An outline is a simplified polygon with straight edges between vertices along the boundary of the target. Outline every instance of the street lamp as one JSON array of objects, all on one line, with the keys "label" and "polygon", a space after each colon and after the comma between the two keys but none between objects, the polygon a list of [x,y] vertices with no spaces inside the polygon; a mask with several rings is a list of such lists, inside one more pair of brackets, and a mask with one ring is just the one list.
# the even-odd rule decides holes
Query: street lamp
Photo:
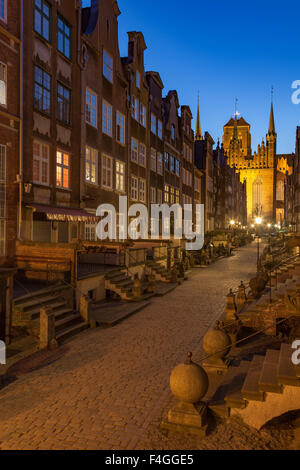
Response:
[{"label": "street lamp", "polygon": [[262,218],[258,217],[256,218],[257,232],[257,273],[259,270],[260,252],[260,238],[259,227],[261,226],[262,222]]}]

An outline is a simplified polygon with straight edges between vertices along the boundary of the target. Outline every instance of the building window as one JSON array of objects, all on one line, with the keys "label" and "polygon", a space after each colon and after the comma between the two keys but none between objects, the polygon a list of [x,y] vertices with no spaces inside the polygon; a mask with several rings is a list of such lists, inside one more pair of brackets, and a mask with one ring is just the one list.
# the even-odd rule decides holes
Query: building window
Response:
[{"label": "building window", "polygon": [[152,148],[151,149],[151,170],[155,172],[157,171],[157,167],[156,154],[156,150]]},{"label": "building window", "polygon": [[144,167],[146,167],[146,146],[144,144],[140,143],[139,148],[139,164]]},{"label": "building window", "polygon": [[35,65],[34,74],[34,81],[35,79],[34,88],[34,105],[36,109],[40,111],[45,113],[50,114],[51,104],[51,77],[45,72],[41,69]]},{"label": "building window", "polygon": [[98,152],[97,150],[87,146],[86,149],[85,171],[85,178],[86,182],[93,184],[97,184],[98,182]]},{"label": "building window", "polygon": [[176,175],[179,176],[180,176],[180,162],[177,158],[176,160]]},{"label": "building window", "polygon": [[58,82],[57,95],[57,107],[58,119],[66,124],[70,124],[71,98],[71,94],[70,90],[59,83]]},{"label": "building window", "polygon": [[156,117],[152,112],[151,114],[151,131],[155,136],[156,134]]},{"label": "building window", "polygon": [[125,143],[125,116],[117,111],[116,116],[116,141],[124,145]]},{"label": "building window", "polygon": [[157,173],[161,175],[163,175],[163,157],[161,153],[157,153]]},{"label": "building window", "polygon": [[6,148],[4,145],[0,145],[0,256],[5,256],[6,234],[6,176]]},{"label": "building window", "polygon": [[85,223],[85,240],[88,241],[95,241],[97,240],[97,236],[96,229],[97,225],[95,224]]},{"label": "building window", "polygon": [[87,88],[86,91],[86,122],[92,126],[97,128],[97,95],[91,90]]},{"label": "building window", "polygon": [[178,204],[180,203],[180,193],[179,189],[176,189],[175,192],[175,203]]},{"label": "building window", "polygon": [[63,55],[69,59],[71,59],[71,28],[69,25],[62,17],[58,16],[58,22],[57,26],[58,30],[58,49]]},{"label": "building window", "polygon": [[150,203],[152,204],[156,204],[156,188],[152,187],[150,189]]},{"label": "building window", "polygon": [[116,161],[116,190],[122,192],[126,191],[125,190],[125,163],[119,162],[121,161]]},{"label": "building window", "polygon": [[60,187],[65,189],[69,189],[70,187],[70,155],[66,153],[61,151],[57,151],[56,154],[56,183],[57,187]]},{"label": "building window", "polygon": [[166,151],[165,154],[165,169],[169,170],[169,155]]},{"label": "building window", "polygon": [[134,96],[132,96],[132,116],[135,120],[139,122],[139,100]]},{"label": "building window", "polygon": [[111,137],[112,135],[112,106],[105,101],[103,101],[103,106],[102,125],[102,129],[103,133],[104,133]]},{"label": "building window", "polygon": [[113,159],[107,155],[103,155],[102,158],[102,186],[106,188],[112,189],[113,187]]},{"label": "building window", "polygon": [[136,75],[136,85],[139,90],[141,86],[141,75],[137,70]]},{"label": "building window", "polygon": [[33,147],[33,182],[39,184],[44,184],[49,185],[49,146],[43,143],[34,140]]},{"label": "building window", "polygon": [[140,122],[142,126],[146,128],[146,107],[142,104],[141,103],[140,118]]},{"label": "building window", "polygon": [[165,203],[169,203],[169,186],[167,185],[165,185],[164,190],[164,199]]},{"label": "building window", "polygon": [[0,64],[0,105],[5,106],[7,106],[7,67],[5,64],[1,63]]},{"label": "building window", "polygon": [[[34,30],[47,41],[50,41],[51,27],[51,8],[49,4],[43,0],[34,0]],[[6,2],[1,0],[1,4]]]},{"label": "building window", "polygon": [[174,142],[175,138],[175,127],[174,123],[171,127],[171,138]]},{"label": "building window", "polygon": [[173,173],[175,173],[175,160],[174,156],[170,156],[170,171]]},{"label": "building window", "polygon": [[174,204],[175,200],[175,189],[174,187],[170,187],[170,204]]},{"label": "building window", "polygon": [[139,200],[138,199],[138,178],[137,178],[133,176],[131,178],[131,199],[135,201]]},{"label": "building window", "polygon": [[163,134],[162,136],[163,132],[163,128],[162,121],[160,120],[158,120],[158,134],[157,134],[160,139],[162,140]]},{"label": "building window", "polygon": [[157,204],[162,204],[162,190],[158,189],[157,192]]},{"label": "building window", "polygon": [[136,139],[132,138],[131,141],[131,160],[134,162],[138,163],[138,141]]},{"label": "building window", "polygon": [[140,179],[139,182],[139,198],[140,202],[146,202],[146,181],[144,179]]},{"label": "building window", "polygon": [[112,84],[113,82],[113,59],[111,55],[105,50],[103,52],[103,74],[107,80],[109,80]]}]

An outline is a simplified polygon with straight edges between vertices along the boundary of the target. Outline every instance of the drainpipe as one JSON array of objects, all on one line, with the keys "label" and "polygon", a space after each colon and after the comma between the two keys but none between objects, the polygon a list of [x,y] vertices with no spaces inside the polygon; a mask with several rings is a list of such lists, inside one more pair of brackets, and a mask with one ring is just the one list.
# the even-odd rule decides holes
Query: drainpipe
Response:
[{"label": "drainpipe", "polygon": [[20,113],[19,136],[19,196],[18,219],[18,239],[21,240],[22,218],[23,189],[23,50],[24,28],[24,9],[23,0],[21,0],[21,15],[20,22],[21,20],[20,31],[21,40],[20,45],[20,106]]}]

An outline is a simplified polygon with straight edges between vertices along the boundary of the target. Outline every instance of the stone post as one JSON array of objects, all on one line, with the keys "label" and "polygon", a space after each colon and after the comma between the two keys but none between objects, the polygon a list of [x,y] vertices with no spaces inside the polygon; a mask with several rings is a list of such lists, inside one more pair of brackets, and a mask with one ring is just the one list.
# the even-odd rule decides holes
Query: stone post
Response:
[{"label": "stone post", "polygon": [[91,299],[87,296],[85,295],[81,295],[80,300],[80,314],[84,322],[88,323],[89,324],[91,320],[91,307],[92,303]]},{"label": "stone post", "polygon": [[142,284],[140,280],[136,274],[134,281],[133,290],[133,294],[134,300],[140,300],[142,296],[143,292],[142,291]]},{"label": "stone post", "polygon": [[237,299],[236,303],[237,309],[237,313],[240,313],[243,309],[247,301],[246,293],[246,289],[242,281],[241,284],[239,287],[237,295]]},{"label": "stone post", "polygon": [[236,304],[235,300],[235,296],[231,288],[230,291],[228,295],[227,294],[226,310],[225,308],[226,317],[226,321],[235,321],[237,318],[236,312],[237,312]]},{"label": "stone post", "polygon": [[45,349],[52,348],[57,345],[55,334],[55,316],[53,312],[50,308],[44,307],[40,311],[40,349]]}]

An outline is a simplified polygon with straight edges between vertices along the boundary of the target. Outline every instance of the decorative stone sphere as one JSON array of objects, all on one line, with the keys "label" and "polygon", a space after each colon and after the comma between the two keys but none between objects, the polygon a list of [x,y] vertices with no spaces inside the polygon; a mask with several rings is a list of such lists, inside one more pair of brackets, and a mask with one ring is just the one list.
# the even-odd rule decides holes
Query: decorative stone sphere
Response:
[{"label": "decorative stone sphere", "polygon": [[173,394],[180,402],[192,404],[198,403],[206,395],[208,388],[208,376],[202,367],[192,361],[192,353],[188,353],[188,359],[186,363],[176,366],[171,374],[170,381],[170,387]]},{"label": "decorative stone sphere", "polygon": [[228,336],[226,332],[220,329],[213,329],[208,332],[205,336],[203,340],[203,348],[206,354],[218,359],[223,358],[227,354],[230,347],[231,343],[230,337]]}]

